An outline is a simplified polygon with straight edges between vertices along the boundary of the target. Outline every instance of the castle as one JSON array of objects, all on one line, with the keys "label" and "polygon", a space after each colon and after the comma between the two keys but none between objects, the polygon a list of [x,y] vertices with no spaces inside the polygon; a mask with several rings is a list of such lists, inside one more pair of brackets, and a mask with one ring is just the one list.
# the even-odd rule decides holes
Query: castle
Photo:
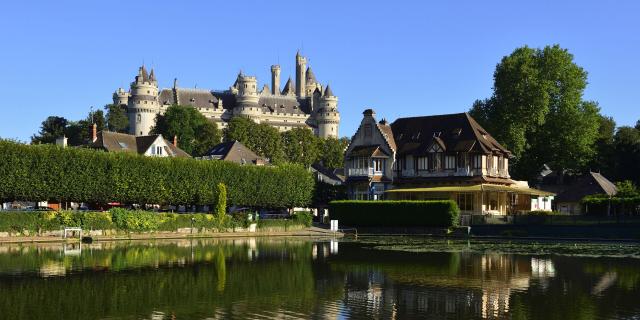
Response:
[{"label": "castle", "polygon": [[271,89],[267,84],[259,91],[256,77],[239,73],[235,82],[228,90],[212,90],[179,88],[176,78],[172,88],[160,90],[153,68],[149,74],[144,66],[140,67],[137,75],[131,84],[129,92],[120,87],[113,95],[114,104],[127,105],[131,134],[138,136],[148,135],[155,123],[156,115],[164,113],[168,107],[175,104],[192,106],[202,113],[207,119],[216,123],[219,128],[225,128],[229,120],[239,116],[246,117],[258,123],[266,123],[284,131],[299,127],[309,128],[320,138],[337,137],[340,118],[337,108],[338,100],[328,85],[324,86],[317,81],[313,72],[307,65],[307,60],[298,52],[296,56],[296,70],[295,85],[290,77],[281,91],[280,65],[271,65]]}]

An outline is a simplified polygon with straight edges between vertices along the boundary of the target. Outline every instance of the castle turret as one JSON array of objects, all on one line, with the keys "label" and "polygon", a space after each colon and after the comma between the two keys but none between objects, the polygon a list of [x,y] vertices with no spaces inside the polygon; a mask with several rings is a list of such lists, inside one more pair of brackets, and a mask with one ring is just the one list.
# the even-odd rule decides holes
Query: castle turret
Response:
[{"label": "castle turret", "polygon": [[329,85],[328,84],[323,95],[320,99],[316,115],[317,131],[318,129],[317,135],[322,138],[332,137],[337,138],[338,136],[338,127],[340,120],[340,116],[337,108],[338,98],[333,93]]},{"label": "castle turret", "polygon": [[277,95],[281,94],[280,93],[280,66],[278,65],[272,65],[271,68],[271,78],[272,86],[271,84],[272,94]]},{"label": "castle turret", "polygon": [[258,106],[259,96],[257,90],[257,81],[255,76],[248,76],[240,72],[238,76],[236,84],[238,92],[236,98],[237,103],[233,114],[245,116],[257,122],[259,121],[260,112],[261,110]]},{"label": "castle turret", "polygon": [[131,93],[128,102],[128,111],[130,127],[130,133],[137,136],[148,135],[150,130],[154,126],[156,116],[160,111],[160,106],[158,100],[158,86],[153,69],[149,75],[143,65],[139,70],[138,74],[135,78],[135,81],[131,83]]},{"label": "castle turret", "polygon": [[306,93],[306,62],[307,64],[306,58],[300,55],[299,50],[296,55],[296,95],[301,98],[304,98]]},{"label": "castle turret", "polygon": [[126,91],[122,88],[118,88],[116,92],[114,92],[113,97],[113,104],[120,105],[128,105],[128,102],[130,97],[130,93]]},{"label": "castle turret", "polygon": [[312,67],[308,67],[306,71],[305,88],[305,96],[308,97],[312,97],[315,90],[317,89],[321,89],[322,87],[320,83],[317,80],[311,68]]},{"label": "castle turret", "polygon": [[293,79],[289,78],[284,87],[281,94],[284,95],[295,95],[295,88],[292,82],[292,80]]}]

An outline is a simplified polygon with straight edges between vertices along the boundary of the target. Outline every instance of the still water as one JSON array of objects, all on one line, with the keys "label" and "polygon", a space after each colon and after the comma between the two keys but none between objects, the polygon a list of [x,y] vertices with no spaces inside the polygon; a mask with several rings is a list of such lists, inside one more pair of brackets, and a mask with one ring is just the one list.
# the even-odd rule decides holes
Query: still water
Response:
[{"label": "still water", "polygon": [[106,242],[88,244],[0,244],[0,319],[373,319],[503,319],[640,319],[640,246],[636,244],[603,244],[514,242],[456,241],[409,237],[377,237],[335,241],[330,240],[249,238],[228,240],[212,239],[157,241]]}]

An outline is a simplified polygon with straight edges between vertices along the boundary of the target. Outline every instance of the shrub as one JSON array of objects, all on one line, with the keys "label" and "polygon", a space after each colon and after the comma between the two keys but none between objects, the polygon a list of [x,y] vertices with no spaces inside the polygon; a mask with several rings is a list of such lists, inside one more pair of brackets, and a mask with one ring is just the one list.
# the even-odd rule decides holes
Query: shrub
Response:
[{"label": "shrub", "polygon": [[527,213],[526,215],[537,216],[544,216],[557,215],[561,214],[557,211],[549,211],[539,210],[535,210]]},{"label": "shrub", "polygon": [[329,206],[329,214],[332,219],[337,219],[341,225],[357,227],[445,227],[456,226],[458,222],[459,209],[454,201],[450,200],[403,201],[372,201],[352,200],[332,201]]},{"label": "shrub", "polygon": [[99,203],[175,204],[210,205],[216,203],[219,183],[225,183],[227,191],[227,204],[239,206],[278,208],[304,206],[310,203],[314,187],[314,180],[310,172],[300,165],[284,164],[276,167],[268,166],[243,166],[225,161],[210,161],[179,158],[158,158],[126,153],[113,153],[81,148],[62,148],[52,145],[26,145],[0,139],[0,201],[24,200],[29,201],[59,201]]},{"label": "shrub", "polygon": [[306,228],[306,225],[299,221],[291,219],[260,219],[257,226],[259,229],[271,231],[286,231],[293,230],[302,229]]},{"label": "shrub", "polygon": [[312,213],[307,211],[297,211],[293,216],[293,222],[301,224],[305,226],[305,227],[309,227],[312,225],[313,217]]}]

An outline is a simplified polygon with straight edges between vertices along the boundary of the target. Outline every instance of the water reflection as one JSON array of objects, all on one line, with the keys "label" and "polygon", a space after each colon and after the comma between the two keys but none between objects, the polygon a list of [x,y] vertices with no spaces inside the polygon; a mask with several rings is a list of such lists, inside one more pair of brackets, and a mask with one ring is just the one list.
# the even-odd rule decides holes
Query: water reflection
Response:
[{"label": "water reflection", "polygon": [[[82,245],[76,244],[0,245],[0,319],[192,319],[233,318],[402,319],[406,318],[475,319],[507,318],[524,319],[566,319],[627,318],[640,316],[638,304],[640,275],[636,258],[577,257],[557,255],[504,254],[496,251],[474,252],[475,242],[445,243],[442,250],[435,252],[413,252],[382,250],[365,242],[341,242],[330,240],[245,238],[229,240],[210,239],[137,242],[102,242]],[[431,240],[418,240],[410,245],[421,248],[444,245]],[[386,239],[390,244],[398,239]]]}]

